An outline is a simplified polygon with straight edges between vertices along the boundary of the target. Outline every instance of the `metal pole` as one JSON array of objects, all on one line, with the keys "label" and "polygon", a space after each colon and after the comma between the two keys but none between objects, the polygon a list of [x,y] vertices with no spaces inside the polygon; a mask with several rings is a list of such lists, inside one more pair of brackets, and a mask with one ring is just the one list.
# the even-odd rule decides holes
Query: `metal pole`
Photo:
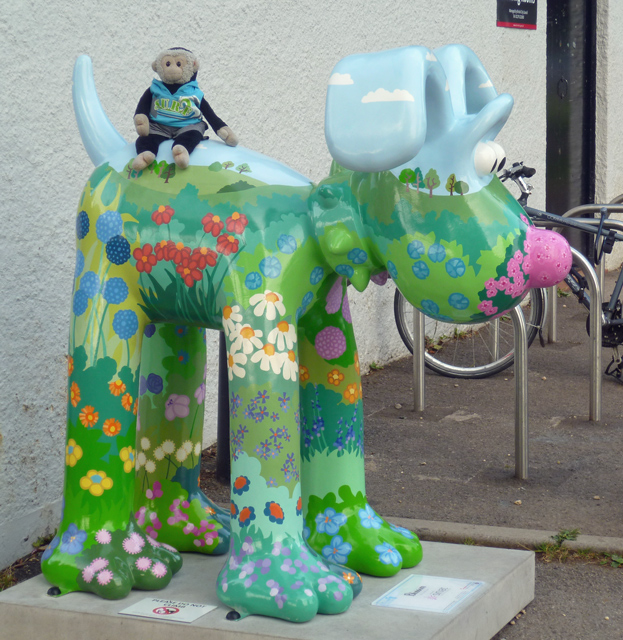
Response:
[{"label": "metal pole", "polygon": [[414,402],[414,409],[417,413],[423,411],[425,407],[425,391],[424,368],[425,340],[425,316],[414,307],[413,310],[413,380]]},{"label": "metal pole", "polygon": [[229,483],[230,479],[229,433],[230,427],[230,420],[228,396],[227,350],[224,332],[220,332],[219,341],[219,361],[218,384],[217,423],[217,444],[216,477],[220,482]]},{"label": "metal pole", "polygon": [[580,266],[588,283],[590,298],[590,318],[589,322],[590,334],[590,378],[589,401],[589,421],[601,421],[602,370],[601,353],[602,345],[602,324],[603,320],[602,305],[602,295],[597,276],[591,263],[582,253],[571,247],[573,258]]},{"label": "metal pole", "polygon": [[547,304],[547,315],[546,319],[547,339],[548,343],[557,343],[557,303],[558,291],[557,286],[546,288]]},{"label": "metal pole", "polygon": [[498,360],[500,356],[499,337],[499,326],[500,320],[496,318],[489,323],[489,342],[490,362],[494,362]]},{"label": "metal pole", "polygon": [[528,421],[527,348],[526,324],[523,312],[516,306],[510,313],[513,322],[515,343],[514,359],[515,387],[515,476],[521,480],[528,479],[529,456],[528,454],[529,444]]}]

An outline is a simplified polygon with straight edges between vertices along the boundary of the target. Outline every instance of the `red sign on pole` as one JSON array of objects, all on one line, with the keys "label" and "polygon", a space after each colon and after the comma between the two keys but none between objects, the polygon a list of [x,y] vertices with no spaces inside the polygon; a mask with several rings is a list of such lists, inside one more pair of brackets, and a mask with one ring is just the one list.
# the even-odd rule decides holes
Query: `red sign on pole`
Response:
[{"label": "red sign on pole", "polygon": [[537,26],[537,0],[497,0],[497,27],[525,29],[535,30]]}]

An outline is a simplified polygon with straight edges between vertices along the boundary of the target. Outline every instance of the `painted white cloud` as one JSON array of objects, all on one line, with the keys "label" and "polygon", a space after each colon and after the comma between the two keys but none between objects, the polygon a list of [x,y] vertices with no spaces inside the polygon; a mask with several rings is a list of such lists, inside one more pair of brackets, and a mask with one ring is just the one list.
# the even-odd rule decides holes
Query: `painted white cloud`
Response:
[{"label": "painted white cloud", "polygon": [[489,80],[479,85],[479,88],[489,88],[493,87],[491,80]]},{"label": "painted white cloud", "polygon": [[382,88],[380,88],[373,92],[370,92],[362,98],[361,102],[364,103],[384,102],[403,101],[415,102],[414,97],[406,90],[397,89],[392,92]]},{"label": "painted white cloud", "polygon": [[349,74],[342,74],[335,72],[330,78],[328,84],[331,85],[350,85],[354,84],[354,82]]},{"label": "painted white cloud", "polygon": [[426,59],[429,61],[433,61],[431,62],[437,61],[437,59],[433,53],[429,51],[426,56]]}]

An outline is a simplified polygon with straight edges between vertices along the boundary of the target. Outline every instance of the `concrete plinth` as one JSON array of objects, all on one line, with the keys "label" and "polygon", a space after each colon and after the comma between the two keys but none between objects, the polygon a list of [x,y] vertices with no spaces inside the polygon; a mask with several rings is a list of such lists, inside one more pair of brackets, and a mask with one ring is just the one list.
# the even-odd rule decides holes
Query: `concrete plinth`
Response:
[{"label": "concrete plinth", "polygon": [[[156,592],[134,591],[122,601],[107,601],[86,593],[74,593],[58,598],[47,596],[49,585],[42,575],[0,593],[0,639],[32,638],[39,640],[106,640],[127,637],[169,640],[177,634],[188,640],[250,640],[254,638],[308,640],[340,638],[379,638],[431,640],[488,640],[534,598],[534,556],[533,552],[439,543],[424,543],[424,561],[415,568],[404,570],[392,578],[364,577],[364,588],[347,613],[335,616],[318,616],[308,623],[298,624],[253,615],[238,621],[229,621],[224,618],[228,610],[217,599],[215,589],[217,575],[224,559],[185,554],[183,568],[166,589]],[[416,574],[483,581],[487,584],[449,613],[431,613],[371,606],[372,602],[411,574]],[[118,612],[147,597],[158,597],[220,606],[189,625],[124,616]]]}]

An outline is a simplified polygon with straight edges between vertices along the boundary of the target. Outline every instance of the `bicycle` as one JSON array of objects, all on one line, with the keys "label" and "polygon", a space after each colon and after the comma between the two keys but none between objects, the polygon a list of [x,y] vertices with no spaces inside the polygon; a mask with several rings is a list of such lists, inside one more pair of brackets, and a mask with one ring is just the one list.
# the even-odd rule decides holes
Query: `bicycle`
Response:
[{"label": "bicycle", "polygon": [[[497,374],[511,366],[514,361],[514,347],[513,324],[507,316],[477,325],[448,324],[426,318],[426,337],[425,366],[437,373],[448,377],[469,378],[484,378]],[[594,264],[599,264],[604,254],[611,252],[615,241],[623,240],[623,235],[607,228],[608,208],[602,208],[600,218],[590,222],[582,222],[535,209],[527,206],[527,201],[532,192],[532,187],[526,180],[535,174],[535,170],[520,163],[514,163],[511,167],[503,171],[500,177],[500,181],[512,180],[522,193],[518,201],[531,219],[549,227],[568,227],[594,234],[601,242],[595,242]],[[619,297],[623,288],[623,272],[622,268],[610,299],[603,303],[603,323],[602,346],[614,348],[613,357],[605,372],[623,383],[623,359],[618,348],[623,342],[623,330],[622,307]],[[527,344],[531,345],[538,334],[544,347],[542,331],[547,315],[547,297],[543,289],[532,289],[520,307],[526,316]],[[397,329],[409,351],[413,353],[413,309],[397,289],[394,300],[394,311]],[[590,311],[590,297],[586,289],[587,284],[583,275],[573,266],[571,273],[564,279],[570,290],[586,308]],[[590,321],[587,317],[587,332]]]}]

